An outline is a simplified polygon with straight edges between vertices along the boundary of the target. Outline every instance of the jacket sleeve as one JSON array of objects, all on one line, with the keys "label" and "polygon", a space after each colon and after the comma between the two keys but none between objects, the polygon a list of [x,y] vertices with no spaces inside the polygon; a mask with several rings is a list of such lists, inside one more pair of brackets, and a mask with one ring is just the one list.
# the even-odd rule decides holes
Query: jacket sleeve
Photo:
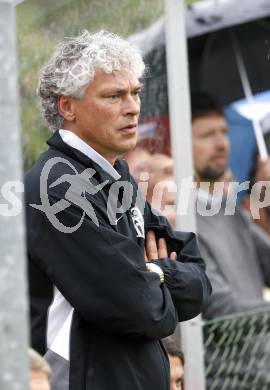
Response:
[{"label": "jacket sleeve", "polygon": [[267,302],[262,302],[261,305],[258,305],[258,299],[253,301],[249,299],[246,300],[238,297],[227,282],[225,277],[222,273],[216,261],[214,256],[208,246],[201,238],[199,244],[202,255],[205,259],[206,263],[206,271],[209,278],[211,282],[213,289],[213,293],[207,306],[204,313],[205,318],[209,319],[229,314],[243,312],[251,310],[269,308],[270,306]]},{"label": "jacket sleeve", "polygon": [[169,253],[173,251],[177,252],[177,261],[168,259],[151,260],[161,267],[164,273],[165,279],[165,283],[170,292],[176,309],[178,313],[179,321],[184,321],[192,318],[201,313],[204,308],[207,304],[212,290],[211,285],[205,272],[205,265],[198,248],[196,237],[194,233],[184,233],[173,231],[167,221],[164,217],[154,215],[150,209],[150,205],[145,205],[148,209],[148,222],[146,228],[148,230],[153,229],[157,239],[161,237],[165,237],[167,244]]},{"label": "jacket sleeve", "polygon": [[[177,313],[172,301],[171,295],[166,285],[160,285],[159,277],[155,273],[147,272],[145,264],[143,249],[131,239],[119,233],[99,215],[99,227],[94,224],[89,217],[85,216],[82,224],[76,231],[70,234],[59,231],[50,222],[44,213],[26,205],[28,251],[30,260],[41,269],[86,322],[104,331],[132,338],[159,339],[172,334],[178,321]],[[82,210],[73,204],[57,215],[58,220],[65,226],[75,226],[80,220],[82,216]],[[50,201],[54,203],[62,199],[50,195]]]}]

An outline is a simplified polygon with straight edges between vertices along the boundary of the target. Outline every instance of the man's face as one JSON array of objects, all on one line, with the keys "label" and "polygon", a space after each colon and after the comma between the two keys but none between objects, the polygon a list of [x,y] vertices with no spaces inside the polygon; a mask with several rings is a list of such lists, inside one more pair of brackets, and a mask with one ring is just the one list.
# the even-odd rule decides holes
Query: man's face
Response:
[{"label": "man's face", "polygon": [[170,368],[170,390],[181,390],[183,389],[182,385],[183,381],[184,372],[182,363],[179,357],[168,355],[169,356]]},{"label": "man's face", "polygon": [[195,119],[192,124],[193,142],[193,154],[195,170],[201,181],[214,181],[220,179],[223,175],[227,168],[229,149],[229,143],[227,135],[227,127],[225,119],[222,116],[214,115],[215,114]]},{"label": "man's face", "polygon": [[140,147],[138,147],[126,154],[125,158],[127,162],[131,173],[137,183],[141,180],[141,176],[140,176],[143,172],[147,172],[149,170],[148,168],[151,157],[150,153],[145,149]]},{"label": "man's face", "polygon": [[30,390],[50,390],[50,387],[47,375],[45,373],[31,370],[30,381]]},{"label": "man's face", "polygon": [[141,89],[141,85],[135,75],[128,71],[121,71],[111,74],[107,74],[97,69],[95,77],[86,90],[84,97],[80,100],[76,99],[72,99],[72,109],[74,116],[70,129],[110,162],[114,163],[115,158],[119,155],[135,147],[137,139],[137,128],[140,109],[140,100],[139,93]]}]

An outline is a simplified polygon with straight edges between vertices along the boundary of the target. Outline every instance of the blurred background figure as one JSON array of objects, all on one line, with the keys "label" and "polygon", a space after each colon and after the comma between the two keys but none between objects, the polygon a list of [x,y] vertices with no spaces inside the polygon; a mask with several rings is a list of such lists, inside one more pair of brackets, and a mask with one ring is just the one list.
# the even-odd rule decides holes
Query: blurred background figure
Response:
[{"label": "blurred background figure", "polygon": [[170,390],[182,390],[184,389],[183,385],[184,377],[184,357],[183,353],[178,346],[173,336],[171,336],[164,339],[163,338],[163,343],[166,350],[169,358],[170,368]]},{"label": "blurred background figure", "polygon": [[156,210],[166,217],[174,229],[176,228],[176,186],[174,182],[173,171],[173,162],[172,158],[164,154],[158,154],[153,154],[150,159],[148,164],[149,172],[149,181],[147,195],[147,201],[151,204],[152,208]]},{"label": "blurred background figure", "polygon": [[30,390],[50,390],[49,377],[50,379],[51,373],[51,369],[48,364],[42,356],[38,353],[32,349],[29,349],[30,372]]},{"label": "blurred background figure", "polygon": [[136,146],[134,149],[126,153],[125,153],[124,157],[127,162],[129,166],[130,171],[132,174],[134,178],[137,183],[141,180],[141,173],[150,171],[149,170],[149,163],[151,156],[151,155],[147,149],[142,146]]},{"label": "blurred background figure", "polygon": [[216,100],[208,94],[202,93],[195,93],[191,95],[192,113],[192,124],[193,146],[193,157],[194,167],[198,184],[202,181],[213,184],[217,181],[223,181],[224,177],[227,172],[228,167],[227,165],[230,147],[227,135],[227,124],[221,108]]},{"label": "blurred background figure", "polygon": [[222,201],[217,211],[210,216],[201,212],[206,209],[206,205],[214,205],[217,200],[213,193],[214,186],[217,182],[228,181],[228,162],[230,145],[227,133],[227,126],[223,112],[216,100],[208,94],[201,93],[192,95],[191,103],[192,107],[193,156],[197,183],[210,182],[209,193],[200,189],[197,200],[197,231],[201,253],[206,262],[206,270],[213,287],[213,292],[209,304],[204,313],[205,318],[213,318],[223,315],[247,311],[270,306],[264,299],[263,292],[265,285],[270,286],[270,263],[269,259],[270,247],[270,239],[262,230],[253,223],[241,206],[237,204],[233,215],[225,215],[226,202]]},{"label": "blurred background figure", "polygon": [[[222,110],[217,101],[210,95],[204,93],[192,94],[192,116],[193,152],[195,175],[198,186],[205,181],[210,183],[209,193],[199,188],[196,208],[197,230],[200,248],[206,263],[206,269],[214,288],[210,302],[204,313],[205,318],[214,318],[231,313],[237,313],[270,306],[265,297],[266,286],[270,286],[270,264],[269,259],[270,239],[262,230],[253,223],[241,206],[237,203],[234,215],[225,215],[225,201],[230,181],[234,180],[228,166],[230,144],[227,133],[227,124]],[[153,208],[167,217],[172,226],[176,227],[176,212],[175,208],[176,196],[176,189],[173,176],[173,160],[165,154],[154,154],[147,157],[147,166],[149,177],[147,199]],[[204,215],[200,212],[201,206],[206,204],[211,205],[216,201],[213,191],[216,182],[224,182],[221,207],[213,216]],[[256,180],[269,180],[268,172],[270,159],[260,165],[259,171],[256,175]],[[138,164],[141,160],[134,150],[134,161]],[[134,166],[130,170],[134,172]]]},{"label": "blurred background figure", "polygon": [[130,171],[137,183],[142,179],[141,174],[146,172],[149,176],[148,187],[146,193],[146,198],[147,200],[155,210],[166,217],[174,229],[176,228],[176,217],[175,213],[176,193],[176,188],[173,176],[173,162],[172,158],[164,154],[156,153],[151,155],[145,148],[137,147],[135,149],[125,154],[125,158],[129,166]]}]

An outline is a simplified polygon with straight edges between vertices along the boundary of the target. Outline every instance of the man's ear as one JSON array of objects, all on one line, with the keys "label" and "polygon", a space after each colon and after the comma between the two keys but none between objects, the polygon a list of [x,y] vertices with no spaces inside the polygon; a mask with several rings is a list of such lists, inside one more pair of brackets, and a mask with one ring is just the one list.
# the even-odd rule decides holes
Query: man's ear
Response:
[{"label": "man's ear", "polygon": [[59,114],[63,117],[64,121],[71,122],[73,122],[75,118],[74,107],[73,102],[73,98],[69,96],[58,96],[57,105]]}]

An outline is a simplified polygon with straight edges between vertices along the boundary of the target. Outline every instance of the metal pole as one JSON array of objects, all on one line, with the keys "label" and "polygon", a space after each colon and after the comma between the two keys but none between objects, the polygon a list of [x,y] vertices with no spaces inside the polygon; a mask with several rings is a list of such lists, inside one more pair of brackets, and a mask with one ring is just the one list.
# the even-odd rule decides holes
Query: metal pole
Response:
[{"label": "metal pole", "polygon": [[22,210],[22,177],[19,124],[17,86],[16,43],[15,18],[15,3],[10,0],[0,0],[0,116],[1,120],[0,131],[0,144],[1,148],[0,159],[0,240],[1,255],[0,268],[0,390],[24,390],[29,389],[28,378],[29,373],[27,354],[28,337],[27,316],[26,279],[24,233],[24,224]]},{"label": "metal pole", "polygon": [[[185,9],[184,0],[165,0],[166,47],[169,102],[170,125],[172,144],[172,152],[174,159],[174,172],[175,180],[179,188],[183,178],[189,177],[192,178],[193,174],[192,149],[190,99],[188,75],[187,40],[185,28]],[[185,390],[205,390],[202,325],[200,316],[192,320],[181,324],[180,328],[182,349],[184,350],[185,358]],[[177,215],[177,229],[182,230],[196,231],[196,227],[194,202],[191,202],[187,215]]]}]

